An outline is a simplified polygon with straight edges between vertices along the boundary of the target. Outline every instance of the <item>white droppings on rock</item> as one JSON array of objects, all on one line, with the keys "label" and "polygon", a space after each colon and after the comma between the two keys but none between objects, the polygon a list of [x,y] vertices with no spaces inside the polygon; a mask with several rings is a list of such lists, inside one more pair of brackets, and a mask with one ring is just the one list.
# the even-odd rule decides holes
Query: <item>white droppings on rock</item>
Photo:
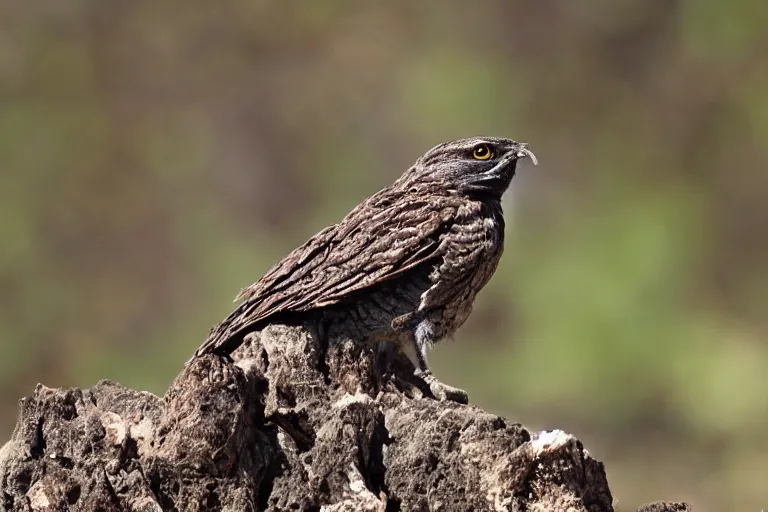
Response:
[{"label": "white droppings on rock", "polygon": [[52,505],[45,491],[46,486],[43,480],[38,480],[29,490],[27,493],[27,497],[29,501],[30,506],[33,511],[42,511],[49,510]]},{"label": "white droppings on rock", "polygon": [[150,440],[154,435],[154,427],[152,423],[149,419],[145,418],[140,421],[140,422],[129,427],[129,435],[133,438],[139,440]]},{"label": "white droppings on rock", "polygon": [[540,431],[531,442],[531,445],[537,456],[547,451],[555,450],[567,444],[573,437],[573,436],[561,430],[555,430],[551,431]]},{"label": "white droppings on rock", "polygon": [[373,403],[373,399],[370,395],[361,393],[355,393],[354,395],[350,394],[346,394],[338,400],[332,404],[332,408],[338,409],[347,407],[353,404],[364,404]]},{"label": "white droppings on rock", "polygon": [[128,434],[128,430],[125,423],[121,417],[115,413],[111,412],[106,412],[101,415],[101,423],[105,426],[107,439],[113,446],[121,446]]},{"label": "white droppings on rock", "polygon": [[367,488],[365,482],[357,470],[353,465],[348,472],[348,477],[350,481],[349,486],[351,492],[355,494],[359,494],[367,491]]}]

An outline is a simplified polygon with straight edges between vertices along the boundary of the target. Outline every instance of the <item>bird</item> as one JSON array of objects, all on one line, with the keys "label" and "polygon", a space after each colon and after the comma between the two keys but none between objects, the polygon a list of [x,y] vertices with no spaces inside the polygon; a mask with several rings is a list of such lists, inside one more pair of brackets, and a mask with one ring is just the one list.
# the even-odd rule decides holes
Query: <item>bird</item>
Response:
[{"label": "bird", "polygon": [[437,145],[425,153],[391,185],[370,196],[336,224],[326,227],[275,264],[262,278],[239,292],[236,309],[211,331],[193,357],[211,353],[227,356],[240,346],[249,333],[281,319],[320,316],[330,336],[342,335],[389,350],[398,349],[413,362],[415,377],[420,378],[436,399],[468,403],[467,392],[440,382],[428,369],[427,354],[432,345],[451,336],[467,320],[478,292],[489,282],[497,267],[503,251],[505,223],[501,203],[502,196],[509,187],[519,160],[527,158],[536,166],[538,162],[528,144],[501,137],[470,137]]}]

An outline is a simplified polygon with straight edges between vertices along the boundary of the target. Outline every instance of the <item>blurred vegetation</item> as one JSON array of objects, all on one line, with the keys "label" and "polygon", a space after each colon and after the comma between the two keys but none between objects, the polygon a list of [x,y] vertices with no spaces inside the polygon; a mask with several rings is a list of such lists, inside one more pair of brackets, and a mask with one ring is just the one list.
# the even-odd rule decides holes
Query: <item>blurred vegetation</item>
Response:
[{"label": "blurred vegetation", "polygon": [[605,464],[621,511],[658,498],[692,500],[697,511],[756,510],[767,507],[768,335],[768,150],[768,3],[749,0],[610,2],[603,0],[568,1],[278,2],[227,0],[219,3],[124,1],[3,2],[0,38],[0,440],[10,436],[18,398],[30,394],[35,384],[89,386],[104,377],[161,394],[213,324],[228,313],[237,290],[258,278],[278,258],[399,175],[418,156],[439,141],[473,135],[503,135],[530,142],[542,165],[520,171],[506,200],[509,221],[507,249],[496,277],[482,294],[468,325],[433,354],[434,366],[443,380],[468,390],[474,402],[535,428],[560,428],[575,433]]}]

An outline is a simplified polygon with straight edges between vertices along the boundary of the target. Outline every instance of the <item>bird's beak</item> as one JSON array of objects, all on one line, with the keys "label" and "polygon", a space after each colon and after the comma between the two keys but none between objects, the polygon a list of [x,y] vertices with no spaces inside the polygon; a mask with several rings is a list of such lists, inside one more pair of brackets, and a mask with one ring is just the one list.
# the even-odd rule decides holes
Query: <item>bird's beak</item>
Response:
[{"label": "bird's beak", "polygon": [[522,143],[520,147],[516,149],[514,154],[516,158],[522,158],[527,157],[531,160],[534,165],[538,165],[537,159],[535,155],[527,146],[527,144]]}]

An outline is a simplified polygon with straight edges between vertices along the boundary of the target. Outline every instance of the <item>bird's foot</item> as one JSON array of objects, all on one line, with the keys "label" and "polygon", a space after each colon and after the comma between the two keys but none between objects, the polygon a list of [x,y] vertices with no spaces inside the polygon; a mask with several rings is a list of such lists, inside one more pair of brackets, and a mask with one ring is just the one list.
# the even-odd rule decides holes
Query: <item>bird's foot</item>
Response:
[{"label": "bird's foot", "polygon": [[433,396],[440,401],[445,401],[447,400],[463,404],[468,404],[468,396],[467,392],[461,389],[444,384],[434,377],[430,371],[416,370],[415,375],[426,384]]}]

